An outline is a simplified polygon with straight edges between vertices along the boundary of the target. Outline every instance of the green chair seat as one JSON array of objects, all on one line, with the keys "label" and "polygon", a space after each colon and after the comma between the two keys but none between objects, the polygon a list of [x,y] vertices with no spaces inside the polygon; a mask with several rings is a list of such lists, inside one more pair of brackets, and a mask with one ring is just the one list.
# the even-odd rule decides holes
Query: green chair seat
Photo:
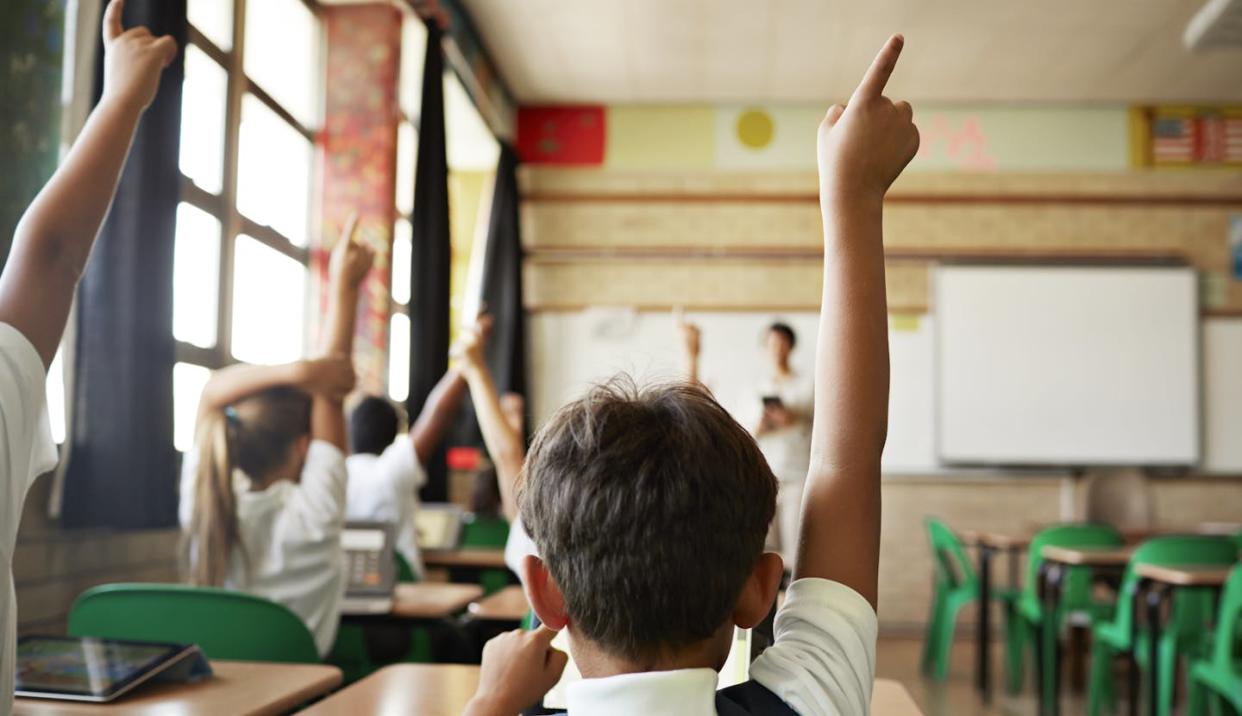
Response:
[{"label": "green chair seat", "polygon": [[68,622],[68,633],[74,636],[197,644],[209,659],[301,663],[318,663],[320,658],[310,631],[301,619],[284,606],[260,597],[230,590],[170,584],[110,584],[92,588],[79,596],[72,607]]}]

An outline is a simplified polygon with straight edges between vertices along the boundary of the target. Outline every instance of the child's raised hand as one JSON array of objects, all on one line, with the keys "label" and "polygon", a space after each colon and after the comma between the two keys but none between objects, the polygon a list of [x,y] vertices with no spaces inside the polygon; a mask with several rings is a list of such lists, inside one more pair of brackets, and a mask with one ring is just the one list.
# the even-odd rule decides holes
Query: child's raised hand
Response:
[{"label": "child's raised hand", "polygon": [[514,630],[492,639],[484,646],[478,689],[465,713],[471,716],[498,715],[512,716],[539,702],[560,678],[569,658],[565,653],[551,647],[551,643],[557,632],[542,626],[534,630]]},{"label": "child's raised hand", "polygon": [[347,220],[341,235],[331,253],[329,263],[329,271],[332,284],[339,289],[354,289],[358,288],[372,267],[374,259],[374,251],[358,240],[358,215],[354,212]]},{"label": "child's raised hand", "polygon": [[302,361],[298,366],[298,386],[311,393],[338,400],[344,398],[354,388],[356,381],[356,374],[351,358],[343,356],[329,356],[320,358]]},{"label": "child's raised hand", "polygon": [[919,133],[912,121],[912,108],[906,101],[893,102],[882,94],[904,44],[902,35],[894,35],[886,42],[846,105],[834,105],[828,111],[818,130],[818,162],[821,186],[821,206],[827,212],[831,203],[840,200],[879,203],[892,183],[914,156],[919,146]]},{"label": "child's raised hand", "polygon": [[462,330],[450,351],[450,355],[454,360],[459,361],[467,368],[477,368],[483,365],[485,361],[484,352],[486,337],[490,332],[492,321],[491,317],[485,314],[481,314],[473,326]]},{"label": "child's raised hand", "polygon": [[686,355],[692,357],[696,357],[700,354],[701,342],[701,329],[696,324],[686,321],[683,310],[679,307],[674,312],[674,319],[678,330],[681,336],[683,345],[683,349]]},{"label": "child's raised hand", "polygon": [[105,50],[104,97],[140,111],[144,110],[153,100],[158,88],[161,72],[176,58],[177,44],[170,36],[155,37],[144,25],[125,30],[122,23],[123,0],[111,0],[103,12],[102,31]]}]

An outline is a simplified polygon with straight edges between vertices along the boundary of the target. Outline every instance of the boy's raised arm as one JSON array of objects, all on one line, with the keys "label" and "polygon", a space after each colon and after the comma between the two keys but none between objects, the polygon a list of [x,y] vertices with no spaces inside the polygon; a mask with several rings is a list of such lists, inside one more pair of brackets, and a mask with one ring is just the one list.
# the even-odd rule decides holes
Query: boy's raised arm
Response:
[{"label": "boy's raised arm", "polygon": [[880,460],[886,437],[889,365],[881,206],[887,189],[914,156],[920,143],[909,103],[889,101],[882,93],[902,48],[904,39],[897,34],[888,40],[845,107],[833,105],[818,129],[818,158],[825,247],[823,293],[816,359],[814,417],[810,468],[803,499],[801,527],[794,577],[820,577],[844,583],[876,606],[880,518]]},{"label": "boy's raised arm", "polygon": [[162,70],[172,62],[178,48],[171,36],[154,37],[145,26],[124,30],[121,19],[124,0],[111,0],[104,12],[105,78],[103,95],[66,159],[26,211],[17,228],[8,262],[0,281],[0,321],[16,327],[33,345],[47,366],[51,363],[63,334],[77,282],[84,270],[94,241],[113,197],[139,118],[155,96]]}]

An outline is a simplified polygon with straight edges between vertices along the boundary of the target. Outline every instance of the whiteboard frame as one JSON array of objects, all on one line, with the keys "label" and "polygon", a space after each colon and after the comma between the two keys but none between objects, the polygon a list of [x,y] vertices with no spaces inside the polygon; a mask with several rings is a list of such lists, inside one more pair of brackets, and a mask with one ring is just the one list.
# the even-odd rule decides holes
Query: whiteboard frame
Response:
[{"label": "whiteboard frame", "polygon": [[[1195,333],[1192,349],[1194,353],[1192,362],[1197,404],[1194,413],[1196,436],[1196,456],[1191,462],[1156,462],[1101,460],[1077,461],[1050,461],[1020,458],[1004,461],[947,459],[942,452],[942,427],[939,414],[933,422],[933,440],[939,465],[946,470],[976,468],[1000,471],[1062,470],[1077,471],[1102,468],[1142,468],[1185,471],[1196,470],[1202,466],[1206,450],[1206,429],[1203,354],[1203,319],[1200,294],[1196,293],[1193,309],[1192,323]],[[963,259],[937,262],[931,269],[929,314],[934,320],[933,373],[934,378],[933,399],[938,412],[944,401],[941,367],[945,342],[942,332],[944,324],[936,302],[942,277],[941,268],[956,267],[983,268],[1122,269],[1156,269],[1185,270],[1194,274],[1196,287],[1199,283],[1197,268],[1184,262],[1164,259],[1146,260],[1097,260],[1085,258],[1081,260]]]}]

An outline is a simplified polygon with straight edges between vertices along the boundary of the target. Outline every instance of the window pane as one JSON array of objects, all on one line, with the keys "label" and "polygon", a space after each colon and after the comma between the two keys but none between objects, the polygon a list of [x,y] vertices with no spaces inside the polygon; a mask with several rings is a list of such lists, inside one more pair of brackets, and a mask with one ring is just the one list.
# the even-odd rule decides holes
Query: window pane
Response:
[{"label": "window pane", "polygon": [[201,393],[209,378],[210,372],[206,367],[180,362],[175,364],[173,369],[174,429],[174,444],[177,451],[185,452],[193,446],[195,426]]},{"label": "window pane", "polygon": [[409,303],[411,294],[412,227],[409,221],[405,219],[399,219],[395,225],[392,253],[392,272],[391,289],[393,300],[403,305]]},{"label": "window pane", "polygon": [[65,393],[65,384],[63,372],[63,351],[58,350],[48,370],[46,384],[47,406],[53,440],[58,444],[64,444],[66,437]]},{"label": "window pane", "polygon": [[268,225],[299,246],[306,245],[313,146],[308,140],[252,95],[246,95],[243,104],[239,151],[238,210],[247,217],[260,224]]},{"label": "window pane", "polygon": [[458,78],[451,71],[444,74],[444,93],[447,152],[449,170],[468,170],[491,171],[495,169],[499,156],[499,145]]},{"label": "window pane", "polygon": [[232,353],[236,359],[250,363],[269,364],[288,362],[299,359],[303,353],[303,335],[307,270],[302,264],[248,236],[242,235],[237,238],[234,256],[234,275]]},{"label": "window pane", "polygon": [[206,191],[218,194],[221,190],[221,178],[224,148],[225,113],[227,97],[227,72],[193,44],[186,46],[181,129],[180,170],[198,186]]},{"label": "window pane", "polygon": [[233,4],[232,0],[188,0],[187,13],[189,22],[220,49],[227,51],[232,48],[232,14]]},{"label": "window pane", "polygon": [[320,76],[318,57],[318,21],[301,0],[252,0],[246,4],[244,72],[284,108],[305,125],[317,125],[318,88]]},{"label": "window pane", "polygon": [[413,212],[415,175],[418,133],[410,122],[403,122],[399,125],[398,134],[396,174],[396,194],[395,203],[399,214],[408,215]]},{"label": "window pane", "polygon": [[178,340],[204,348],[212,348],[217,341],[219,262],[221,223],[215,217],[188,203],[180,203],[178,207],[175,240],[174,271],[174,308],[173,335]]},{"label": "window pane", "polygon": [[410,351],[410,324],[408,316],[402,313],[394,313],[390,320],[389,373],[388,380],[390,398],[396,401],[403,401],[407,399],[409,390],[408,388]]},{"label": "window pane", "polygon": [[407,13],[403,19],[399,90],[399,103],[402,110],[408,118],[415,118],[420,115],[423,69],[425,57],[427,37],[427,29],[423,21],[414,15]]}]

